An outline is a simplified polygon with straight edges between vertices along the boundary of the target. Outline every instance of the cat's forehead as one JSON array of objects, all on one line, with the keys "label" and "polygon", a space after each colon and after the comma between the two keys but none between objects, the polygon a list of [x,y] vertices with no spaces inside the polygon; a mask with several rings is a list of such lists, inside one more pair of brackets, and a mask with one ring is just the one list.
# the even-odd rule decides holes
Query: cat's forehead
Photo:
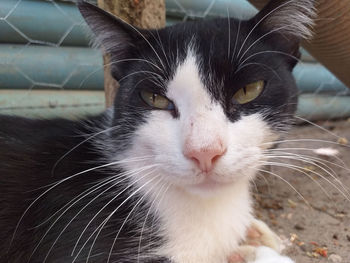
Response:
[{"label": "cat's forehead", "polygon": [[226,40],[215,43],[219,46],[227,45],[229,40],[232,38],[237,38],[235,36],[246,35],[249,30],[251,23],[247,20],[241,20],[233,18],[214,18],[216,19],[199,20],[180,23],[163,29],[159,30],[160,35],[163,39],[167,38],[171,41],[177,41],[179,46],[184,45],[182,46],[188,45],[189,42],[200,42],[204,45],[202,47],[213,48],[208,45],[212,40],[217,40],[224,39]]},{"label": "cat's forehead", "polygon": [[[157,63],[159,67],[166,68],[166,79],[171,79],[179,66],[183,64],[189,57],[194,57],[202,80],[217,98],[219,96],[217,86],[224,86],[224,82],[232,82],[234,77],[243,74],[235,74],[238,67],[246,63],[245,59],[249,57],[249,62],[259,63],[262,62],[273,68],[274,64],[281,63],[282,59],[275,59],[279,56],[272,56],[267,51],[266,55],[259,53],[271,49],[270,43],[268,38],[256,43],[254,42],[265,33],[258,30],[253,30],[254,24],[249,21],[243,21],[231,18],[218,18],[218,19],[194,21],[180,24],[154,32],[150,35],[151,45],[146,42],[140,50],[142,57],[148,57]],[[256,72],[250,70],[252,77]],[[250,56],[254,54],[259,54],[256,56]]]},{"label": "cat's forehead", "polygon": [[205,81],[203,81],[204,77],[201,75],[200,64],[198,56],[193,49],[193,46],[190,45],[188,49],[185,57],[183,61],[177,65],[174,73],[172,78],[169,82],[166,94],[168,97],[176,102],[179,108],[198,108],[197,106],[200,105],[203,107],[210,107],[214,101],[214,97],[210,93],[206,86]]},{"label": "cat's forehead", "polygon": [[[175,52],[176,58],[181,62],[186,58],[189,48],[194,52],[204,58],[209,58],[213,59],[221,57],[221,58],[230,59],[233,54],[232,50],[235,49],[238,53],[239,45],[246,36],[249,28],[249,22],[230,18],[216,18],[218,19],[193,21],[179,24],[160,30],[157,34],[157,38],[151,37],[154,46],[158,46],[163,45],[169,49],[165,50],[170,53]],[[251,38],[255,38],[256,32],[253,32]]]},{"label": "cat's forehead", "polygon": [[[161,68],[160,74],[170,83],[188,82],[182,86],[190,87],[194,86],[191,82],[195,79],[204,87],[208,89],[217,100],[222,96],[221,91],[225,81],[229,76],[233,76],[237,62],[235,58],[239,49],[239,45],[246,34],[247,30],[243,29],[247,22],[234,19],[216,19],[210,20],[194,21],[180,24],[154,32],[149,36],[150,44],[145,42],[140,50],[141,57],[150,59]],[[152,65],[145,63],[145,66],[152,68]]]}]

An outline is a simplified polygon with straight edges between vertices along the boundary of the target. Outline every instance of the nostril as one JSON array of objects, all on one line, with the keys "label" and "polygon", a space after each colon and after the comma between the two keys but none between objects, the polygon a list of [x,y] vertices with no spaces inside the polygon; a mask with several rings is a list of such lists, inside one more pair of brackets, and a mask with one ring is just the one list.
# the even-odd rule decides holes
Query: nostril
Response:
[{"label": "nostril", "polygon": [[198,159],[194,157],[193,157],[188,158],[193,161],[197,166],[200,166],[200,161]]},{"label": "nostril", "polygon": [[219,154],[215,156],[212,158],[212,163],[215,163],[219,158],[220,160],[220,157],[224,154]]}]

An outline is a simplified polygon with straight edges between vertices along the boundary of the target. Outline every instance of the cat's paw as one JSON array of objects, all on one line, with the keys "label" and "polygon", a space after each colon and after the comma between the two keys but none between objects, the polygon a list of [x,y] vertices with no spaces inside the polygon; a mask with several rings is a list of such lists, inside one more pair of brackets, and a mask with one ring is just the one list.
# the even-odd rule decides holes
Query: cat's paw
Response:
[{"label": "cat's paw", "polygon": [[242,246],[238,248],[238,249],[228,260],[229,263],[295,263],[293,260],[285,256],[283,256],[278,253],[274,250],[268,247],[260,246],[262,247],[246,246]]},{"label": "cat's paw", "polygon": [[259,220],[255,219],[250,226],[247,231],[246,239],[243,244],[244,245],[259,247],[260,246],[270,247],[271,248],[279,253],[281,252],[282,248],[282,242],[280,238],[263,222]]},{"label": "cat's paw", "polygon": [[245,245],[246,246],[240,246],[228,259],[228,263],[245,263],[254,261],[256,259],[257,251],[257,247]]},{"label": "cat's paw", "polygon": [[[238,263],[255,262],[255,260],[259,259],[259,255],[264,252],[264,248],[260,253],[260,247],[267,247],[277,255],[281,252],[282,248],[282,242],[280,238],[263,222],[259,220],[255,219],[250,226],[247,231],[246,238],[242,245],[229,257],[229,263]],[[283,263],[283,261],[280,262]]]}]

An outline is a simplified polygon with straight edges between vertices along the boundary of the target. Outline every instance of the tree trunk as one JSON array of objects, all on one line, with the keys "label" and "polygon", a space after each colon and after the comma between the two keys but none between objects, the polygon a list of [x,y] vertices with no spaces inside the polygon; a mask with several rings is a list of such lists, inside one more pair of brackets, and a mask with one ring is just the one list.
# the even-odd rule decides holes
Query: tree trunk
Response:
[{"label": "tree trunk", "polygon": [[[165,26],[165,4],[164,0],[98,0],[98,6],[107,11],[119,17],[125,21],[135,26],[148,29],[155,28],[160,28]],[[113,105],[114,99],[119,87],[119,85],[115,79],[113,79],[110,73],[110,58],[108,54],[104,54],[104,66],[105,64],[104,73],[104,84],[106,103],[106,107],[109,107]]]}]

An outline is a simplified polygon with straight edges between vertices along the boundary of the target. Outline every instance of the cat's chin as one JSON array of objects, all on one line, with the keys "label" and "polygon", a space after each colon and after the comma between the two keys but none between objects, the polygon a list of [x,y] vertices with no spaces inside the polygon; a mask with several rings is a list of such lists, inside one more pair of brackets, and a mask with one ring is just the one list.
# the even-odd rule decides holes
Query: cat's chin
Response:
[{"label": "cat's chin", "polygon": [[186,189],[189,193],[203,197],[209,197],[214,196],[218,193],[223,191],[224,190],[233,186],[234,185],[234,181],[226,182],[221,182],[214,179],[208,176],[204,178],[204,179],[197,183],[189,185],[186,186]]}]

